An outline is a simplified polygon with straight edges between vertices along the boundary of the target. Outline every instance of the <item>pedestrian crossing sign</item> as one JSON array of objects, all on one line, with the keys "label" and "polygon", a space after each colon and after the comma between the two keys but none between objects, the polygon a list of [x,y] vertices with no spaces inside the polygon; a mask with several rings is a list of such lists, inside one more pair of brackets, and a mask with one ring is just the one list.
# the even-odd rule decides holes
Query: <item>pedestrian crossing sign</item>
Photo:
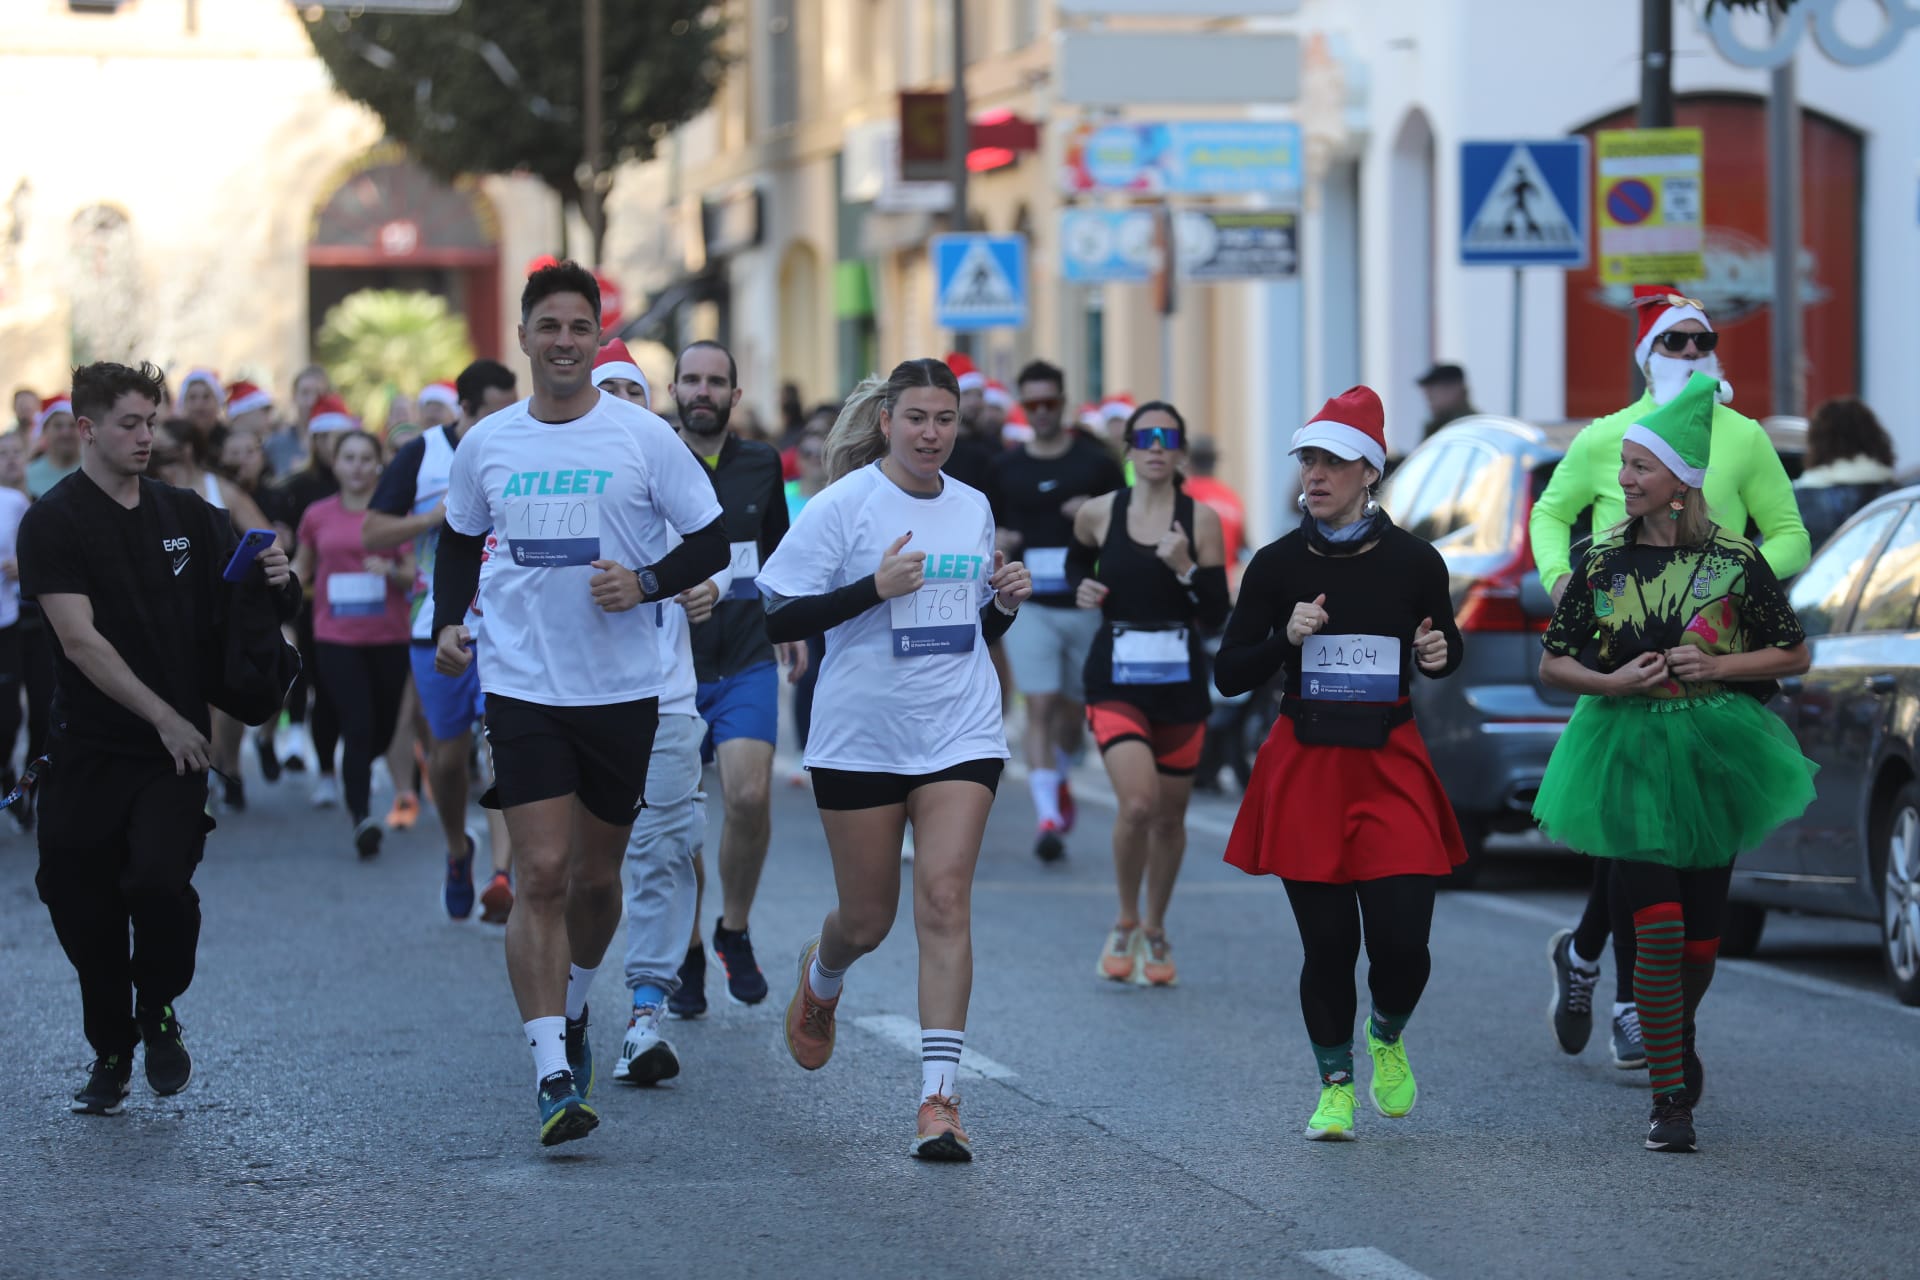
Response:
[{"label": "pedestrian crossing sign", "polygon": [[1537,141],[1463,142],[1461,153],[1461,262],[1466,265],[1585,267],[1588,263],[1588,151],[1585,137]]},{"label": "pedestrian crossing sign", "polygon": [[1029,282],[1027,241],[1024,235],[950,234],[933,237],[931,244],[936,279],[935,324],[946,329],[967,331],[1001,327],[1022,328],[1028,323]]}]

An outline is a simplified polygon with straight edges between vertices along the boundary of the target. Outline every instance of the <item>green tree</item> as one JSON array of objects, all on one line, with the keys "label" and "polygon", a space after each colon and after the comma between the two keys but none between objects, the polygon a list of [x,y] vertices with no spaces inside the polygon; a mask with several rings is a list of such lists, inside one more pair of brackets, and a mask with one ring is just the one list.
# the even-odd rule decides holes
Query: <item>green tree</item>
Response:
[{"label": "green tree", "polygon": [[445,298],[429,293],[363,289],[346,297],[327,312],[316,339],[316,358],[329,372],[342,399],[363,422],[383,421],[392,396],[400,390],[412,396],[432,381],[453,379],[473,358],[465,321],[451,312]]},{"label": "green tree", "polygon": [[425,167],[442,177],[523,170],[537,176],[582,215],[593,235],[593,264],[598,265],[605,236],[605,203],[615,164],[649,158],[666,134],[707,108],[724,72],[723,25],[714,0],[612,0],[600,25],[599,57],[602,68],[598,147],[588,147],[583,79],[586,11],[604,0],[467,0],[451,15],[376,14],[311,7],[307,10],[309,38],[342,92],[368,106]]}]

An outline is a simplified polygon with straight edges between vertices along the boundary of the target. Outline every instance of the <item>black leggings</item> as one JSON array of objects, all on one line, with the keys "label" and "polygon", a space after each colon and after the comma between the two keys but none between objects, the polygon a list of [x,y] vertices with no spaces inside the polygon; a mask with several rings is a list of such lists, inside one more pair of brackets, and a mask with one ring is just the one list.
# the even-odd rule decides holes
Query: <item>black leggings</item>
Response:
[{"label": "black leggings", "polygon": [[1590,957],[1596,960],[1603,955],[1609,933],[1615,943],[1616,1003],[1633,1003],[1632,979],[1637,944],[1632,919],[1633,911],[1620,878],[1613,873],[1614,860],[1594,857],[1589,896],[1581,918],[1574,931],[1574,950],[1583,959]]},{"label": "black leggings", "polygon": [[[1698,870],[1683,870],[1648,862],[1617,860],[1613,871],[1628,907],[1629,933],[1630,937],[1632,914],[1659,902],[1676,902],[1681,905],[1685,939],[1690,942],[1719,939],[1724,927],[1733,866]],[[1616,964],[1624,963],[1616,953]],[[1631,974],[1632,964],[1626,964],[1627,971]]]},{"label": "black leggings", "polygon": [[373,759],[386,751],[393,738],[405,684],[411,670],[407,644],[348,645],[320,642],[315,645],[320,679],[339,719],[345,750],[341,772],[344,797],[350,815],[356,824],[368,817],[371,767]]},{"label": "black leggings", "polygon": [[1368,987],[1379,1012],[1403,1017],[1412,1013],[1428,980],[1431,966],[1428,942],[1437,881],[1429,875],[1404,875],[1344,884],[1283,880],[1297,921],[1305,954],[1300,981],[1301,1005],[1311,1042],[1328,1048],[1351,1042],[1358,1003],[1352,976],[1364,939],[1369,962]]},{"label": "black leggings", "polygon": [[340,719],[325,687],[325,677],[318,669],[317,645],[312,630],[312,604],[309,600],[303,606],[296,622],[296,637],[303,668],[288,695],[289,718],[292,723],[308,723],[307,700],[311,691],[312,706],[309,734],[314,747],[320,774],[332,776],[341,735]]}]

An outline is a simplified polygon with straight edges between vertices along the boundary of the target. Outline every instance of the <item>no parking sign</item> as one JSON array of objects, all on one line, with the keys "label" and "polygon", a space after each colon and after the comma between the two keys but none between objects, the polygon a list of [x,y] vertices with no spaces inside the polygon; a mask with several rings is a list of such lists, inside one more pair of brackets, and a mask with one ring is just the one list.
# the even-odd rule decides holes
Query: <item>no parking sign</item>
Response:
[{"label": "no parking sign", "polygon": [[1597,135],[1596,219],[1599,229],[1599,271],[1602,282],[1611,284],[1672,283],[1705,277],[1702,173],[1703,137],[1699,128],[1603,131]]}]

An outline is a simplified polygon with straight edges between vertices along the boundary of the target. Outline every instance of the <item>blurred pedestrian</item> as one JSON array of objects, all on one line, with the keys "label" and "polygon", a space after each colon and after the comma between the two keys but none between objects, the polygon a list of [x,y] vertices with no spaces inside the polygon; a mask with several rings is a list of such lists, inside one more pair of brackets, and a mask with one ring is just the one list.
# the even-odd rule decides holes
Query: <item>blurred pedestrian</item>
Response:
[{"label": "blurred pedestrian", "polygon": [[[459,409],[457,391],[454,383],[449,381],[437,381],[422,389],[417,399],[417,406],[413,419],[422,429],[448,426],[457,421]],[[388,436],[390,447],[392,443],[392,429],[389,427]]]},{"label": "blurred pedestrian", "polygon": [[1464,369],[1457,364],[1436,363],[1416,381],[1428,402],[1429,416],[1423,428],[1423,439],[1429,438],[1451,422],[1479,412],[1473,407]]},{"label": "blurred pedestrian", "polygon": [[213,431],[221,425],[226,393],[217,374],[204,366],[191,369],[182,379],[178,393],[178,417],[190,424],[204,451],[210,445]]},{"label": "blurred pedestrian", "polygon": [[12,793],[17,777],[11,763],[21,727],[25,661],[17,553],[17,532],[31,502],[26,483],[26,435],[15,429],[0,436],[0,796]]},{"label": "blurred pedestrian", "polygon": [[[314,650],[312,601],[309,596],[296,619],[295,635],[302,659],[302,673],[288,697],[288,717],[297,737],[282,757],[285,769],[299,772],[307,767],[306,755],[312,755],[316,776],[311,798],[314,808],[331,807],[340,803],[335,761],[339,742],[339,724],[333,708],[326,698]],[[332,392],[323,392],[314,397],[302,431],[307,443],[300,467],[275,485],[276,516],[296,531],[307,509],[314,503],[339,491],[332,467],[334,447],[341,434],[361,425]],[[315,388],[326,375],[316,367],[304,372],[296,385],[296,397]]]},{"label": "blurred pedestrian", "polygon": [[243,380],[234,382],[227,390],[225,410],[227,426],[233,431],[252,434],[263,446],[274,429],[273,415],[274,403],[271,394],[255,384]]},{"label": "blurred pedestrian", "polygon": [[79,468],[81,452],[80,439],[70,400],[64,393],[48,398],[33,423],[34,437],[27,437],[33,457],[27,468],[27,487],[33,497],[43,496],[56,484]]},{"label": "blurred pedestrian", "polygon": [[280,422],[265,438],[263,442],[273,475],[283,480],[302,466],[307,447],[306,425],[318,400],[332,391],[330,378],[320,365],[308,365],[297,375],[293,383],[292,416]]},{"label": "blurred pedestrian", "polygon": [[1872,410],[1856,397],[1844,397],[1827,400],[1816,411],[1808,426],[1804,471],[1794,483],[1795,501],[1812,546],[1817,549],[1853,514],[1895,486],[1895,458],[1892,441]]},{"label": "blurred pedestrian", "polygon": [[34,429],[35,419],[42,409],[41,399],[38,394],[26,387],[17,387],[12,397],[11,407],[14,417],[14,429],[29,433]]},{"label": "blurred pedestrian", "polygon": [[1377,1111],[1390,1119],[1411,1113],[1418,1096],[1403,1034],[1430,977],[1429,936],[1437,883],[1467,858],[1456,820],[1413,716],[1408,690],[1416,673],[1432,680],[1452,675],[1463,658],[1463,641],[1454,621],[1447,565],[1430,544],[1397,527],[1372,496],[1385,464],[1384,412],[1376,392],[1360,385],[1331,400],[1291,439],[1302,477],[1301,525],[1254,555],[1215,663],[1217,688],[1229,697],[1258,687],[1285,671],[1283,710],[1259,755],[1228,844],[1225,860],[1249,873],[1281,876],[1302,940],[1301,1005],[1322,1092],[1304,1135],[1312,1141],[1348,1141],[1355,1136],[1353,1025],[1356,1014],[1355,967],[1364,940],[1372,1005],[1365,1036],[1374,1067],[1369,1091]]},{"label": "blurred pedestrian", "polygon": [[1183,491],[1191,497],[1211,508],[1219,519],[1223,534],[1230,586],[1237,582],[1241,563],[1248,551],[1245,540],[1245,505],[1239,494],[1231,486],[1216,478],[1218,451],[1215,441],[1210,436],[1196,435],[1189,442]]}]

